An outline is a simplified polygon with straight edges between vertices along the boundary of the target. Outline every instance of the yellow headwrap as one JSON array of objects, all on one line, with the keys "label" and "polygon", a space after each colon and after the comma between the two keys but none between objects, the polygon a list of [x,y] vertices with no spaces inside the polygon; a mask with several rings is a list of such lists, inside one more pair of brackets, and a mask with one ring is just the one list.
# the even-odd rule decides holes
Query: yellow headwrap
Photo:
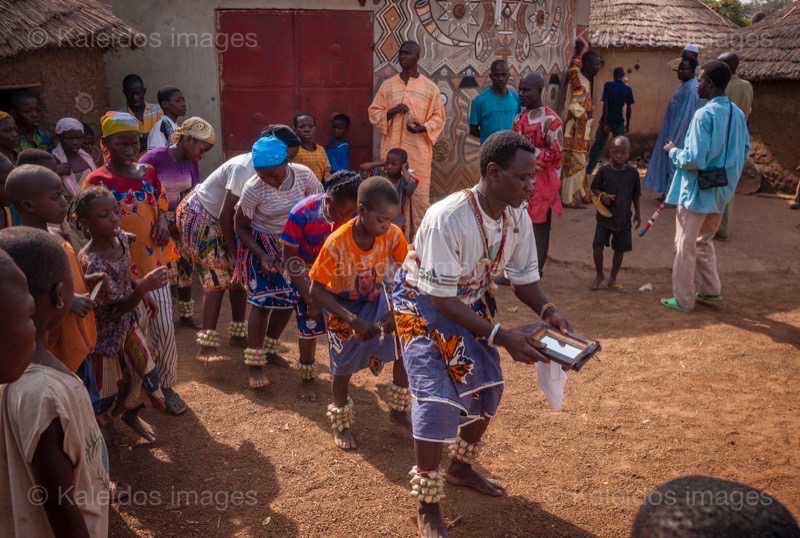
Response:
[{"label": "yellow headwrap", "polygon": [[179,142],[182,136],[188,136],[201,141],[214,145],[216,141],[215,129],[207,122],[201,118],[197,117],[191,117],[186,120],[177,128],[172,137],[175,143]]},{"label": "yellow headwrap", "polygon": [[12,116],[6,112],[4,111],[0,111],[0,121],[1,121],[8,118],[12,118]]},{"label": "yellow headwrap", "polygon": [[119,133],[128,132],[139,132],[139,121],[132,115],[127,113],[115,111],[108,111],[101,119],[101,125],[103,137],[108,137]]}]

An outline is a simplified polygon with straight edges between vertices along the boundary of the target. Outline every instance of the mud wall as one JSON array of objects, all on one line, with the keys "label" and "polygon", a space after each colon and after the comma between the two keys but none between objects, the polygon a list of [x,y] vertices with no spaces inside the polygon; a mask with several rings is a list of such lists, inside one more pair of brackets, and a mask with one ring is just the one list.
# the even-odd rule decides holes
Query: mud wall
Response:
[{"label": "mud wall", "polygon": [[800,85],[796,82],[767,82],[754,84],[754,102],[750,120],[751,138],[753,149],[752,157],[762,175],[762,190],[768,190],[794,193],[800,176],[795,170],[800,163],[800,154],[798,150],[800,143]]}]

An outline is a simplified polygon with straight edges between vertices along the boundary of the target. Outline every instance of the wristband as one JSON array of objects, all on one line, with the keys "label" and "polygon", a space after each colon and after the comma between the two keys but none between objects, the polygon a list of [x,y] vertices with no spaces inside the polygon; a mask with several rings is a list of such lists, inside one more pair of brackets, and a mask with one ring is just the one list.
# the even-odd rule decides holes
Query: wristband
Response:
[{"label": "wristband", "polygon": [[494,340],[501,327],[501,323],[496,323],[493,327],[493,328],[488,338],[487,343],[490,347],[496,347]]},{"label": "wristband", "polygon": [[551,308],[555,308],[557,306],[553,303],[546,303],[542,308],[539,315],[541,319],[544,319],[546,311]]}]

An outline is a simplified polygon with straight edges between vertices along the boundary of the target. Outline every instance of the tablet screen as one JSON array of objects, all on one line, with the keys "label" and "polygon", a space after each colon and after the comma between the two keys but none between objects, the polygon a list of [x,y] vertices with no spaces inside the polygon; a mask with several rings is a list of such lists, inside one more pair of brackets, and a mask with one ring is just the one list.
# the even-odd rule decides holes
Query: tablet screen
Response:
[{"label": "tablet screen", "polygon": [[582,349],[568,344],[565,344],[550,336],[545,335],[541,340],[548,348],[572,359],[574,359],[581,353]]}]

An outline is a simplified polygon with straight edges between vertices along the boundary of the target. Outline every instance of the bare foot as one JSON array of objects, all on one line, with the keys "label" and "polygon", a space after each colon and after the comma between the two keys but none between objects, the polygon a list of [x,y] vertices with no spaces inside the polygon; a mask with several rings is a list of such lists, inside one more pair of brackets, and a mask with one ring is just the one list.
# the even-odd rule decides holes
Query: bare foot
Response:
[{"label": "bare foot", "polygon": [[137,433],[143,438],[151,443],[156,441],[155,433],[153,427],[138,416],[138,409],[125,412],[122,417],[123,422]]},{"label": "bare foot", "polygon": [[247,349],[248,345],[247,337],[243,337],[231,336],[229,340],[229,344],[233,347],[241,348],[242,349]]},{"label": "bare foot", "polygon": [[338,447],[344,450],[353,450],[357,448],[355,440],[350,430],[351,429],[345,429],[341,431],[334,431],[335,443]]},{"label": "bare foot", "polygon": [[271,383],[270,382],[266,375],[262,366],[248,366],[249,385],[251,389],[261,389],[267,386]]},{"label": "bare foot", "polygon": [[181,326],[189,328],[195,330],[201,330],[201,324],[196,320],[192,317],[180,317],[179,322]]},{"label": "bare foot", "polygon": [[445,478],[448,483],[457,486],[469,487],[489,496],[502,496],[506,495],[505,488],[499,484],[486,478],[480,474],[471,466],[457,461],[453,461],[447,471]]},{"label": "bare foot", "polygon": [[418,504],[418,514],[417,518],[418,530],[418,535],[422,538],[448,538],[449,534],[447,530],[447,527],[442,518],[439,503],[426,503],[422,502]]},{"label": "bare foot", "polygon": [[590,287],[591,290],[596,290],[600,289],[601,285],[603,282],[604,278],[604,274],[598,274],[592,282],[591,286]]},{"label": "bare foot", "polygon": [[110,422],[100,427],[102,435],[107,446],[114,447],[118,446],[119,442],[117,438],[113,422]]},{"label": "bare foot", "polygon": [[269,364],[283,368],[290,368],[290,363],[286,359],[279,355],[275,353],[271,353],[266,356],[266,359]]},{"label": "bare foot", "polygon": [[390,410],[389,418],[391,422],[395,424],[400,426],[405,429],[410,433],[412,432],[412,425],[411,420],[407,412],[394,410]]},{"label": "bare foot", "polygon": [[316,402],[317,400],[316,386],[317,386],[316,382],[312,379],[313,380],[303,380],[301,383],[300,393],[299,395],[301,400],[311,402]]},{"label": "bare foot", "polygon": [[219,353],[217,348],[211,347],[201,346],[195,356],[196,360],[207,364],[211,363],[229,361],[231,360],[229,356]]},{"label": "bare foot", "polygon": [[607,286],[609,289],[614,288],[615,284],[616,286],[616,281],[617,277],[615,276],[611,276],[608,281]]}]

